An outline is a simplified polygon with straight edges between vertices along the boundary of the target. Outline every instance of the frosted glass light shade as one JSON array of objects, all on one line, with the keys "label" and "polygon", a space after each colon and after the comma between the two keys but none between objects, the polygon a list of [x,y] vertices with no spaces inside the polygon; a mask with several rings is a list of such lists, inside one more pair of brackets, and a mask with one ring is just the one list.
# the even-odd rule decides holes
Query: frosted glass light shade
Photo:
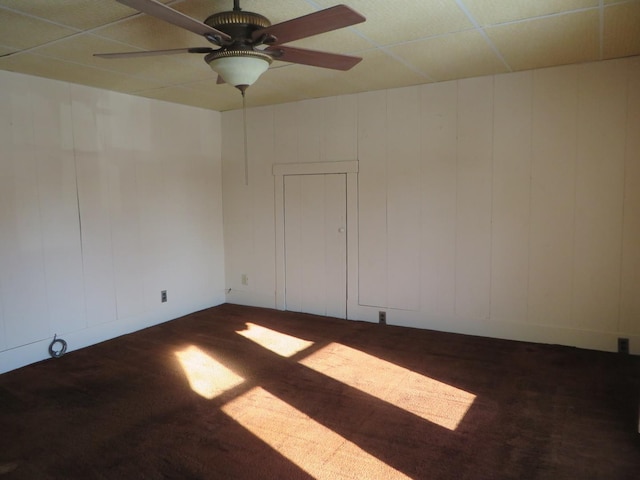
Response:
[{"label": "frosted glass light shade", "polygon": [[224,79],[225,82],[231,85],[236,86],[244,85],[249,86],[253,84],[269,67],[270,61],[260,56],[221,56],[210,61],[209,66]]}]

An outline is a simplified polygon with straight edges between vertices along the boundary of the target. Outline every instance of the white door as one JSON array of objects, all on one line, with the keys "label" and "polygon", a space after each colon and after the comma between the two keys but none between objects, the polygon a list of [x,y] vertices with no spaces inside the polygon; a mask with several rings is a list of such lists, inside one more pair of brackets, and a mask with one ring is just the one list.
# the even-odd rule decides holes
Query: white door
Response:
[{"label": "white door", "polygon": [[285,272],[285,302],[287,310],[342,318],[346,318],[347,287],[346,282],[346,174],[323,174],[321,175],[293,175],[284,177]]}]

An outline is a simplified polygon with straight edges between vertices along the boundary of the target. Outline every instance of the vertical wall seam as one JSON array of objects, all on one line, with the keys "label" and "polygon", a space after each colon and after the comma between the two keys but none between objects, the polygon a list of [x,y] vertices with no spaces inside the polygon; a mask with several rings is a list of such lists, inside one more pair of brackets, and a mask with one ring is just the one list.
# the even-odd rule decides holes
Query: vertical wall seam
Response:
[{"label": "vertical wall seam", "polygon": [[[112,183],[108,170],[107,172],[106,187],[108,194],[108,204],[107,202],[109,225],[109,235],[112,271],[112,280],[115,317],[114,321],[118,321],[120,319],[119,310],[117,276],[116,252],[114,246],[114,230],[113,181]],[[104,138],[104,142],[101,153],[108,150],[108,138]],[[96,130],[99,130],[98,117],[95,111],[93,111],[94,118],[95,120]],[[101,168],[101,160],[99,160],[99,175]]]},{"label": "vertical wall seam", "polygon": [[577,328],[578,321],[576,314],[575,281],[576,275],[576,236],[578,204],[578,150],[580,131],[580,115],[581,105],[580,98],[581,76],[581,67],[576,67],[575,82],[575,96],[576,104],[574,116],[575,121],[574,146],[572,154],[573,168],[573,214],[571,250],[571,258],[570,262],[571,266],[570,297],[570,324],[573,328]]},{"label": "vertical wall seam", "polygon": [[487,321],[493,319],[493,267],[494,213],[495,161],[495,145],[496,117],[495,113],[496,99],[496,76],[492,75],[492,90],[491,113],[492,117],[491,122],[492,127],[491,136],[491,164],[490,169],[491,173],[490,186],[490,192],[491,198],[490,200],[489,231],[490,236],[489,241],[489,306]]},{"label": "vertical wall seam", "polygon": [[455,161],[455,182],[453,187],[455,191],[453,209],[455,213],[455,218],[453,224],[453,316],[457,318],[458,312],[458,221],[459,217],[458,206],[458,177],[460,174],[460,163],[459,159],[460,153],[460,80],[456,80],[456,128]]},{"label": "vertical wall seam", "polygon": [[625,124],[624,141],[622,191],[622,203],[620,249],[619,270],[619,291],[618,312],[616,326],[617,333],[622,333],[624,290],[623,286],[624,278],[625,239],[626,221],[625,221],[627,212],[626,209],[627,179],[628,159],[629,135],[630,116],[631,86],[632,79],[631,70],[631,66],[627,61],[626,72],[627,77],[626,81],[625,104]]},{"label": "vertical wall seam", "polygon": [[[327,282],[328,275],[327,268],[328,246],[326,235],[329,229],[328,226],[328,221],[327,202],[328,198],[327,191],[327,175],[321,175],[324,201],[322,207],[323,220],[324,250],[324,269],[323,288],[324,290],[323,294],[324,300],[324,315],[327,315],[328,311],[327,293],[328,289]],[[322,122],[326,125],[326,122]]]},{"label": "vertical wall seam", "polygon": [[530,322],[530,295],[531,273],[531,249],[533,194],[533,173],[534,151],[534,126],[535,116],[534,112],[535,106],[534,100],[535,82],[535,76],[533,72],[529,72],[530,81],[529,98],[530,105],[529,146],[529,160],[528,185],[529,189],[528,196],[529,200],[528,205],[527,234],[527,263],[526,294],[525,317],[525,322]]},{"label": "vertical wall seam", "polygon": [[[357,231],[358,239],[356,247],[357,249],[357,253],[356,258],[358,263],[356,267],[358,269],[357,276],[355,305],[360,305],[360,110],[361,112],[360,104],[361,94],[356,94],[356,159],[358,162],[358,172],[356,175],[356,186],[357,190],[356,201],[356,211],[358,214],[356,227]],[[347,296],[347,310],[349,305],[349,299]]]},{"label": "vertical wall seam", "polygon": [[423,132],[425,120],[424,117],[424,85],[416,86],[418,111],[418,155],[419,169],[418,186],[419,216],[418,221],[420,222],[419,255],[420,254],[418,272],[419,287],[418,294],[418,311],[422,312],[425,307],[423,299],[424,265],[425,258],[424,245],[425,220],[424,205],[424,193],[423,189],[426,181],[425,170],[425,145]]},{"label": "vertical wall seam", "polygon": [[344,173],[344,190],[345,194],[344,201],[344,218],[343,222],[345,235],[344,236],[344,257],[345,279],[345,301],[344,318],[348,319],[349,289],[349,216],[349,205],[348,201],[349,197],[349,191],[348,174]]},{"label": "vertical wall seam", "polygon": [[[355,299],[349,297],[349,275],[347,277],[347,319],[349,319],[349,306],[353,301],[355,306],[360,304],[359,294],[360,292],[359,282],[360,254],[360,227],[359,220],[360,216],[359,195],[360,190],[359,186],[360,156],[360,95],[355,95],[355,131],[355,148],[356,160],[358,163],[357,173],[355,173],[355,184],[356,192],[355,196],[356,226],[355,224],[356,232],[354,233],[358,242],[355,242],[356,254],[354,257],[356,261],[356,270],[351,272],[356,280],[355,289]],[[348,180],[349,176],[347,174],[347,267],[347,274],[349,274],[349,245],[349,210],[349,184]]]},{"label": "vertical wall seam", "polygon": [[455,2],[462,11],[467,18],[472,24],[474,28],[483,38],[487,44],[494,54],[507,70],[509,72],[513,72],[512,68],[495,44],[489,37],[485,30],[476,19],[472,14],[465,4],[463,0],[455,0]]},{"label": "vertical wall seam", "polygon": [[[274,308],[278,309],[278,273],[279,269],[278,264],[278,253],[279,246],[277,240],[276,242],[277,236],[278,223],[277,219],[279,214],[277,211],[277,205],[276,201],[277,195],[276,191],[277,187],[276,175],[272,175],[272,179],[274,191],[274,207],[273,214],[274,236],[274,244],[273,257],[274,261],[273,265],[274,269],[274,289],[273,294]],[[270,106],[271,118],[271,124],[272,126],[276,125],[276,106]],[[273,158],[277,158],[276,135],[274,128],[272,132],[273,138]],[[226,273],[226,264],[225,266],[225,297],[227,296]],[[223,259],[226,263],[226,247],[224,250]],[[223,219],[223,227],[224,225],[224,208],[222,209]],[[273,174],[273,163],[272,161],[271,171]],[[224,236],[223,238],[223,246],[224,244]]]},{"label": "vertical wall seam", "polygon": [[46,304],[46,313],[49,336],[52,332],[52,325],[49,282],[48,271],[46,257],[43,219],[42,208],[40,158],[41,153],[37,145],[36,138],[35,119],[36,113],[34,109],[34,93],[30,92],[28,97],[30,117],[29,124],[31,128],[30,143],[33,152],[32,154],[35,165],[36,190],[38,211],[38,215],[40,235],[40,241],[42,270],[44,277],[44,285]]},{"label": "vertical wall seam", "polygon": [[85,260],[83,232],[82,225],[81,204],[79,190],[78,168],[77,149],[75,135],[75,128],[73,102],[72,88],[69,84],[68,89],[69,96],[70,124],[72,147],[72,151],[74,163],[74,170],[76,194],[76,200],[78,216],[79,239],[80,245],[80,252],[82,272],[83,301],[84,323],[85,328],[88,328],[88,313],[87,308]]},{"label": "vertical wall seam", "polygon": [[385,251],[385,298],[384,303],[386,309],[389,305],[389,221],[389,127],[389,92],[388,88],[385,92],[385,129],[384,127],[385,135]]}]

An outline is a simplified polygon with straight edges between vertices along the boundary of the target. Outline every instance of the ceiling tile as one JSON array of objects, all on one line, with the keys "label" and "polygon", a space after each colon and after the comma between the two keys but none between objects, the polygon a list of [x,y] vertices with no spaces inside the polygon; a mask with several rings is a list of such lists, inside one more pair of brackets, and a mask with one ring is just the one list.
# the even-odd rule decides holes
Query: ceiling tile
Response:
[{"label": "ceiling tile", "polygon": [[640,54],[640,2],[629,3],[616,5],[606,7],[604,11],[603,54],[604,58],[613,58]]},{"label": "ceiling tile", "polygon": [[54,1],[48,0],[0,0],[0,5],[38,17],[44,18],[59,24],[85,30],[135,14],[133,10],[113,0],[58,0]]},{"label": "ceiling tile", "polygon": [[2,46],[0,44],[0,56],[15,52],[16,51],[15,48],[13,48]]},{"label": "ceiling tile", "polygon": [[[472,24],[464,13],[457,5],[455,1],[429,0],[406,2],[396,2],[376,0],[350,0],[344,2],[367,18],[366,22],[354,26],[354,28],[379,45],[389,45],[431,36],[473,28]],[[320,0],[315,2],[326,7],[334,5],[336,1],[330,0]]]},{"label": "ceiling tile", "polygon": [[71,29],[59,26],[24,15],[12,12],[4,9],[0,9],[0,44],[18,49],[25,49],[39,45],[74,34],[76,30]]},{"label": "ceiling tile", "polygon": [[531,69],[566,64],[571,64],[595,60],[599,59],[599,14],[595,9],[582,12],[560,15],[500,26],[486,28],[486,33],[511,67],[515,70]]},{"label": "ceiling tile", "polygon": [[[207,79],[188,83],[180,86],[186,88],[208,92],[218,93],[219,89],[230,86],[226,84],[218,84],[216,75],[213,71],[211,77]],[[238,93],[239,96],[239,91],[234,87],[230,87],[230,89],[225,91],[228,95],[232,92]],[[241,101],[241,96],[237,98]]]},{"label": "ceiling tile", "polygon": [[[312,13],[316,10],[306,0],[280,0],[276,1],[252,0],[241,0],[240,4],[242,11],[254,12],[267,17],[272,24],[278,23]],[[233,0],[190,0],[172,5],[173,8],[199,20],[203,21],[210,15],[217,12],[233,10]]]},{"label": "ceiling tile", "polygon": [[352,29],[346,28],[311,37],[287,44],[293,46],[302,48],[348,54],[370,49],[374,46],[372,43],[360,35]]},{"label": "ceiling tile", "polygon": [[139,79],[119,73],[106,71],[35,54],[26,53],[0,58],[0,69],[12,71],[90,86],[122,92],[132,92],[159,86],[155,81]]},{"label": "ceiling tile", "polygon": [[352,89],[345,91],[345,93],[351,93],[362,92],[368,90],[378,90],[388,88],[395,85],[399,87],[429,83],[430,79],[412,69],[406,65],[400,60],[395,58],[382,50],[375,49],[362,53],[363,61],[347,72],[338,72],[343,80],[351,85]]},{"label": "ceiling tile", "polygon": [[503,73],[508,71],[507,67],[501,62],[483,36],[478,31],[467,31],[418,41],[389,48],[391,51],[434,80],[439,81],[498,73]]},{"label": "ceiling tile", "polygon": [[163,21],[147,15],[139,15],[115,24],[94,30],[95,34],[136,47],[147,50],[165,49],[189,47],[207,46],[211,45],[204,38],[189,31],[170,25]]},{"label": "ceiling tile", "polygon": [[[69,39],[63,40],[35,50],[33,52],[102,69],[115,71],[148,78],[165,85],[187,82],[204,79],[211,76],[211,70],[204,61],[202,54],[184,54],[161,56],[144,57],[132,59],[108,59],[93,57],[94,53],[123,52],[136,50],[116,42],[89,34],[82,34]],[[192,63],[188,60],[197,60]]]},{"label": "ceiling tile", "polygon": [[136,95],[154,99],[194,106],[202,108],[218,110],[225,110],[239,108],[237,99],[232,96],[229,91],[222,92],[221,90],[208,92],[180,87],[163,87],[165,88],[152,89],[139,92]]},{"label": "ceiling tile", "polygon": [[592,7],[598,7],[600,0],[546,0],[542,1],[520,0],[462,0],[462,2],[477,22],[482,26],[492,25],[529,18],[553,14]]},{"label": "ceiling tile", "polygon": [[268,88],[272,91],[291,94],[298,98],[313,98],[336,95],[349,85],[344,83],[343,72],[300,65],[289,65],[282,68],[276,68],[269,71],[259,80],[260,86]]},{"label": "ceiling tile", "polygon": [[247,106],[249,107],[292,102],[306,99],[308,97],[297,91],[296,86],[293,82],[275,82],[273,78],[264,82],[260,81],[253,85],[247,92]]}]

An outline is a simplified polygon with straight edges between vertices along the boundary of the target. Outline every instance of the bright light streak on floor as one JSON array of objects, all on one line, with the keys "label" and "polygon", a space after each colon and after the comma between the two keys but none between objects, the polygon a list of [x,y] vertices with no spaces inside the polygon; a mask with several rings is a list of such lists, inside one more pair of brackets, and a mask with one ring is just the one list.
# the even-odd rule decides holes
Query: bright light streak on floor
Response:
[{"label": "bright light streak on floor", "polygon": [[451,430],[455,430],[475,400],[475,395],[447,384],[412,371],[363,352],[337,343],[332,343],[299,362],[316,371],[405,410],[431,422]]},{"label": "bright light streak on floor", "polygon": [[256,387],[221,407],[223,411],[241,425],[313,477],[317,479],[359,479],[363,478],[396,479],[405,479],[409,478],[356,445],[260,387]]},{"label": "bright light streak on floor", "polygon": [[192,390],[205,398],[210,399],[214,398],[224,392],[242,383],[244,378],[236,374],[196,346],[192,346],[184,350],[174,352],[179,361],[184,371]]},{"label": "bright light streak on floor", "polygon": [[279,332],[270,329],[256,324],[247,323],[247,329],[236,332],[248,339],[277,354],[284,357],[290,357],[299,352],[313,345],[314,342],[305,340]]}]

